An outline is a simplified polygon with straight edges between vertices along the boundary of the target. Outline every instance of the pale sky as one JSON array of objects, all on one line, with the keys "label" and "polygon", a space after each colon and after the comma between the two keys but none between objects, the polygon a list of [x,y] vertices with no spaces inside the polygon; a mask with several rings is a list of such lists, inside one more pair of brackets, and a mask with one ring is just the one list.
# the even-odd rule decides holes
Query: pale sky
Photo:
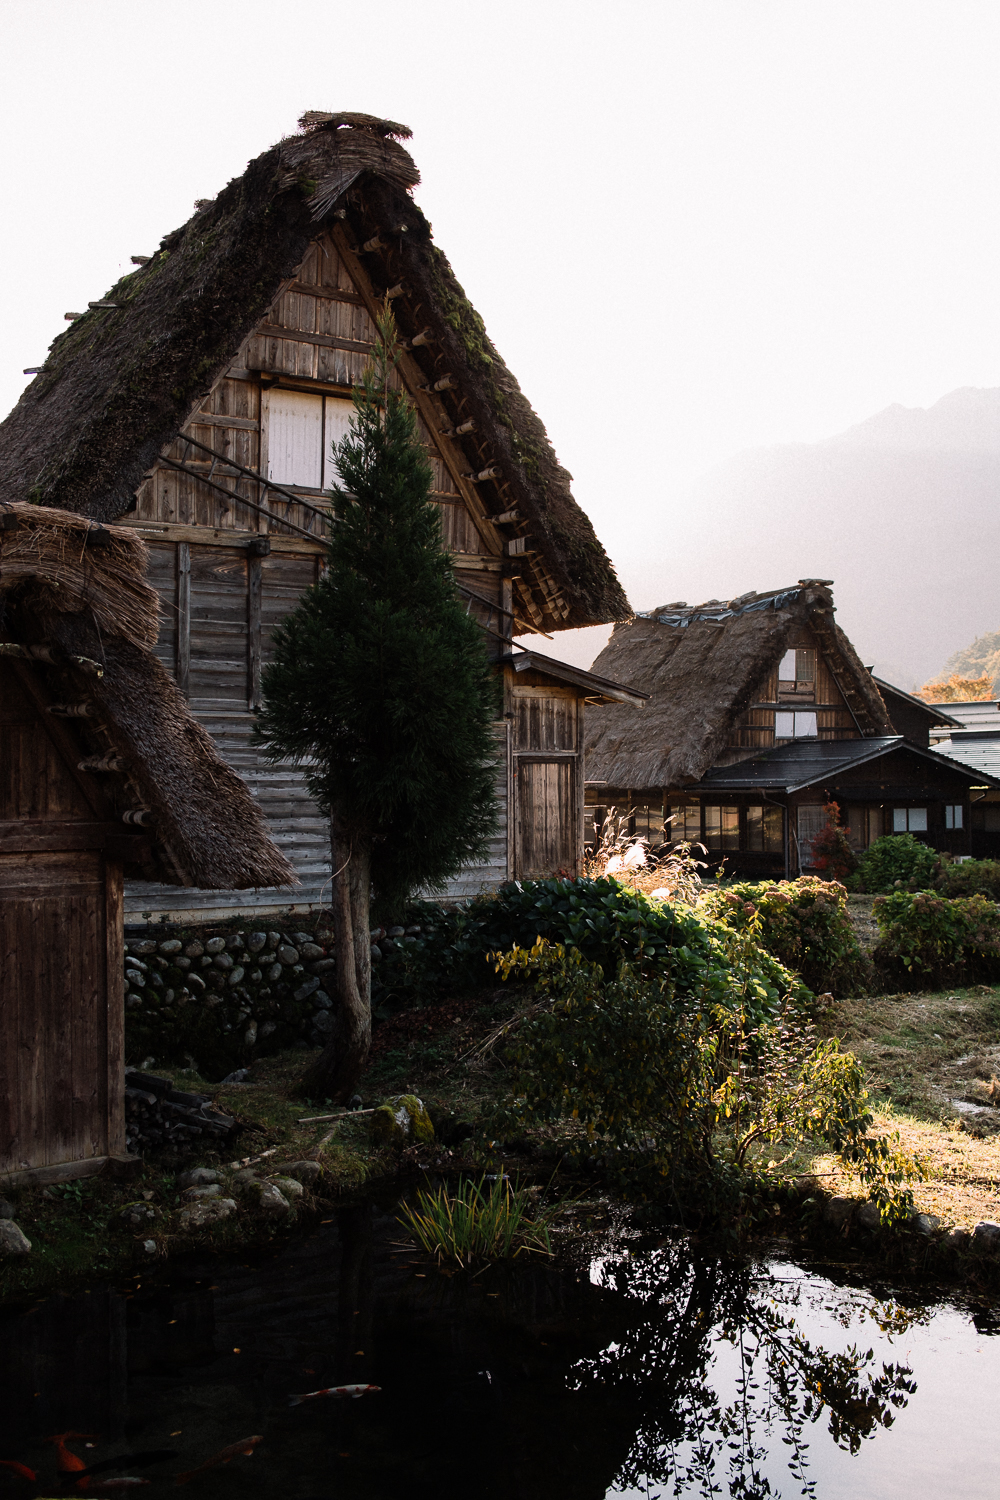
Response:
[{"label": "pale sky", "polygon": [[[958,386],[1000,386],[1000,172],[1000,4],[995,0],[638,0],[620,4],[383,0],[378,4],[208,0],[0,0],[3,233],[0,237],[0,414],[10,408],[64,320],[106,290],[128,266],[284,133],[306,108],[363,110],[407,122],[423,182],[416,194],[457,274],[542,420],[637,609],[691,595],[686,578],[705,575],[705,556],[663,548],[672,517],[689,507],[689,486],[699,473],[746,447],[825,438],[895,402],[925,407]],[[741,540],[706,524],[704,550],[729,555]],[[787,582],[753,577],[745,588]]]}]

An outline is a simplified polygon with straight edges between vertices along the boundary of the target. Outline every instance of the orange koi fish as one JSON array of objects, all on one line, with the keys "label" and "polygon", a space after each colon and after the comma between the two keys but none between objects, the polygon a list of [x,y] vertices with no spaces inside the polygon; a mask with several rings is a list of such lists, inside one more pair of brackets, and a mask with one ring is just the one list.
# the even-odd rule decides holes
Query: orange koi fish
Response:
[{"label": "orange koi fish", "polygon": [[321,1397],[344,1398],[357,1399],[368,1393],[375,1393],[381,1390],[379,1386],[371,1384],[348,1384],[341,1386],[322,1389],[307,1393],[290,1396],[290,1406],[296,1406],[310,1400]]},{"label": "orange koi fish", "polygon": [[263,1435],[255,1435],[230,1445],[208,1459],[195,1469],[179,1474],[176,1478],[176,1483],[181,1484],[185,1483],[195,1476],[219,1464],[227,1463],[237,1456],[253,1456],[254,1449],[263,1439]]},{"label": "orange koi fish", "polygon": [[25,1465],[17,1461],[0,1461],[0,1467],[5,1467],[11,1470],[20,1477],[36,1482],[37,1477],[36,1473]]},{"label": "orange koi fish", "polygon": [[47,1438],[46,1442],[55,1446],[57,1451],[57,1467],[61,1473],[78,1473],[87,1467],[84,1461],[65,1446],[67,1439],[97,1440],[98,1435],[89,1433],[82,1433],[70,1431]]}]

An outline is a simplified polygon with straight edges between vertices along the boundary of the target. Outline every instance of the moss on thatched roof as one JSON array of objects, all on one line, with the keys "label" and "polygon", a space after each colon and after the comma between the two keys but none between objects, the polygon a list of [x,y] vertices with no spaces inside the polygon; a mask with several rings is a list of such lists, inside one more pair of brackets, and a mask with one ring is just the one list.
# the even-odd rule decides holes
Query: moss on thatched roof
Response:
[{"label": "moss on thatched roof", "polygon": [[683,787],[699,782],[724,750],[734,723],[752,702],[764,676],[778,664],[795,632],[805,626],[814,633],[864,736],[893,734],[886,708],[872,678],[835,620],[831,590],[822,581],[804,580],[791,587],[698,606],[663,605],[616,627],[606,648],[595,661],[591,670],[651,694],[641,715],[616,704],[586,710],[586,777],[615,788],[640,790]]},{"label": "moss on thatched roof", "polygon": [[[75,513],[26,505],[0,507],[0,620],[4,641],[28,650],[32,670],[44,674],[46,692],[56,701],[87,704],[91,713],[72,722],[91,754],[114,755],[123,762],[124,774],[107,777],[111,799],[118,813],[146,807],[152,815],[150,829],[160,880],[209,888],[232,889],[294,884],[294,872],[271,840],[246,784],[220,757],[211,738],[194,719],[180,690],[150,649],[157,637],[157,594],[145,581],[147,549],[134,530],[96,525]],[[41,659],[31,648],[46,648]]]},{"label": "moss on thatched roof", "polygon": [[[264,317],[280,288],[302,262],[311,240],[337,216],[362,239],[375,228],[398,243],[402,272],[422,326],[431,325],[481,434],[488,434],[510,488],[509,501],[531,524],[531,541],[570,608],[562,627],[622,619],[630,612],[627,600],[589,521],[571,496],[571,476],[559,465],[543,426],[496,350],[409,193],[420,175],[398,138],[410,135],[405,126],[366,115],[312,112],[302,117],[303,132],[272,147],[164,241],[149,263],[119,281],[96,306],[58,336],[40,373],[0,428],[0,502],[23,501],[69,509],[105,522],[127,512],[144,475],[236,355],[243,340]],[[404,335],[407,330],[402,302],[396,304]],[[380,293],[378,266],[371,275]]]}]

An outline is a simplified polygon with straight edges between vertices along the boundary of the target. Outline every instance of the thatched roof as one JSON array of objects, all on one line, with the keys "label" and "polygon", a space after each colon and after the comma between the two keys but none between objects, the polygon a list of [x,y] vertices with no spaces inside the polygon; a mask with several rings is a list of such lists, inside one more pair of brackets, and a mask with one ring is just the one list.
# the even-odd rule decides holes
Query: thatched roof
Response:
[{"label": "thatched roof", "polygon": [[71,721],[92,756],[118,756],[123,772],[101,777],[114,816],[147,808],[159,880],[205,888],[238,889],[293,884],[295,874],[270,839],[246,784],[220,757],[210,737],[193,718],[179,689],[150,649],[156,638],[157,595],[145,581],[147,549],[134,530],[97,526],[75,513],[27,505],[0,507],[0,638],[21,651],[14,659],[31,661],[31,671],[44,673],[43,692],[51,703],[85,704],[90,712]]},{"label": "thatched roof", "polygon": [[835,622],[831,590],[823,580],[801,580],[797,585],[761,594],[752,592],[730,601],[713,600],[701,606],[664,605],[616,627],[606,648],[593,663],[593,670],[652,695],[641,715],[617,705],[587,709],[587,779],[626,789],[681,787],[699,782],[725,748],[732,726],[752,701],[763,676],[778,664],[794,631],[805,625],[815,634],[864,736],[894,734],[882,697],[845,634]]},{"label": "thatched roof", "polygon": [[[487,435],[510,488],[503,509],[516,507],[531,524],[531,538],[570,609],[557,623],[564,628],[625,618],[628,603],[590,522],[571,496],[571,476],[559,465],[541,422],[491,342],[410,194],[420,175],[397,137],[410,135],[406,127],[366,115],[313,112],[303,117],[303,133],[284,140],[249,164],[246,171],[165,240],[150,262],[123,279],[54,341],[44,366],[0,428],[0,502],[22,501],[74,510],[104,522],[126,513],[143,476],[235,356],[244,338],[264,318],[283,281],[291,278],[315,235],[336,217],[360,243],[378,233],[393,240],[419,327],[407,328],[405,298],[394,304],[404,337],[429,326],[466,401],[464,416],[475,418],[479,436]],[[373,255],[366,261],[378,293],[380,267]]]}]

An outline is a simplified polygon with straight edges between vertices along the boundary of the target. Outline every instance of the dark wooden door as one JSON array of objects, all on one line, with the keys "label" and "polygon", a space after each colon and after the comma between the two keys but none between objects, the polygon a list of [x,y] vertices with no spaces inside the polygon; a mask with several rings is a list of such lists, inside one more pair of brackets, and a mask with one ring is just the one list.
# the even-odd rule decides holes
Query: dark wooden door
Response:
[{"label": "dark wooden door", "polygon": [[519,757],[517,765],[516,802],[516,876],[525,879],[545,878],[558,873],[575,874],[577,864],[575,759],[545,760]]}]

